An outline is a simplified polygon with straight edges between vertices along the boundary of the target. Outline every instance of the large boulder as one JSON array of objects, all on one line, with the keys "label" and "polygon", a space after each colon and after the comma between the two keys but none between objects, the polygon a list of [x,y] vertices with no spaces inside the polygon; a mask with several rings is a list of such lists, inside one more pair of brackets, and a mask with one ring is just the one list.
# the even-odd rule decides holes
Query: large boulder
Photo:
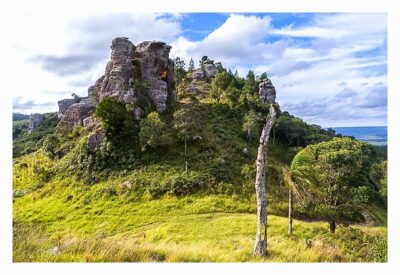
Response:
[{"label": "large boulder", "polygon": [[95,106],[86,102],[79,102],[81,103],[76,103],[70,106],[66,112],[64,114],[61,120],[58,125],[59,127],[64,128],[71,130],[75,127],[78,126],[83,126],[83,123],[84,119],[90,117],[93,113],[95,109]]},{"label": "large boulder", "polygon": [[275,88],[272,83],[270,79],[264,79],[259,85],[259,96],[261,100],[265,103],[270,103],[275,104],[276,96],[276,92]]},{"label": "large boulder", "polygon": [[58,102],[59,111],[58,112],[58,117],[61,118],[63,117],[65,113],[71,105],[72,105],[78,102],[78,100],[74,98],[72,99],[63,99],[59,101]]},{"label": "large boulder", "polygon": [[200,68],[195,69],[192,73],[192,78],[196,80],[209,80],[213,79],[218,70],[215,64],[211,63],[203,63]]},{"label": "large boulder", "polygon": [[204,74],[206,78],[210,79],[214,78],[215,75],[218,71],[217,67],[213,64],[204,64],[203,67]]},{"label": "large boulder", "polygon": [[30,133],[35,130],[42,124],[44,120],[43,115],[36,113],[37,114],[33,114],[29,117],[28,132],[29,133]]}]

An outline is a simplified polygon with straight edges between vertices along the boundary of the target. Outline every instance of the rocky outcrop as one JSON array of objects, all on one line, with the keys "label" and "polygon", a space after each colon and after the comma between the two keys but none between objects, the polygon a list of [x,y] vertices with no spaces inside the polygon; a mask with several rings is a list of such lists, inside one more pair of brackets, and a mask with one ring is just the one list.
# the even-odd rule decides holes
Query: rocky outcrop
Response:
[{"label": "rocky outcrop", "polygon": [[259,96],[261,100],[265,103],[271,103],[275,104],[276,95],[276,91],[270,79],[264,79],[259,85]]},{"label": "rocky outcrop", "polygon": [[195,69],[192,73],[192,78],[198,80],[213,79],[215,75],[218,71],[217,67],[214,64],[210,63],[205,63],[207,64],[202,64],[201,68],[199,68]]},{"label": "rocky outcrop", "polygon": [[127,94],[134,94],[134,90],[131,86],[133,81],[133,66],[132,61],[134,52],[136,47],[125,37],[114,38],[111,47],[111,60],[107,64],[104,75],[95,82],[94,90],[96,90],[100,100],[108,96],[112,96],[117,98],[122,101]]},{"label": "rocky outcrop", "polygon": [[134,75],[140,80],[148,83],[148,96],[155,107],[157,112],[162,112],[166,110],[166,105],[168,94],[168,88],[172,87],[173,75],[173,61],[169,59],[169,54],[171,47],[163,42],[155,41],[152,42],[148,41],[138,44],[134,56],[133,63],[135,64]]},{"label": "rocky outcrop", "polygon": [[29,117],[28,132],[29,133],[30,133],[38,128],[42,124],[44,120],[43,115],[36,113],[37,114],[33,114]]},{"label": "rocky outcrop", "polygon": [[[144,113],[144,110],[148,110],[148,105],[152,105],[157,112],[162,112],[166,110],[168,96],[177,95],[172,91],[173,83],[174,62],[169,58],[170,46],[163,42],[157,41],[146,41],[141,43],[136,46],[127,38],[123,37],[119,37],[112,40],[111,51],[111,60],[107,63],[104,75],[99,78],[88,90],[88,96],[79,100],[79,102],[75,99],[66,99],[59,101],[59,116],[61,119],[59,125],[70,129],[78,125],[83,125],[83,121],[87,118],[91,116],[95,108],[96,104],[106,97],[113,97],[130,106],[132,110],[132,117],[139,120]],[[88,119],[85,124],[89,128],[93,128],[92,122]],[[144,102],[147,106],[138,106]]]},{"label": "rocky outcrop", "polygon": [[62,118],[70,106],[78,102],[78,100],[76,99],[64,99],[59,101],[58,102],[58,108],[59,106],[58,117],[61,118]]},{"label": "rocky outcrop", "polygon": [[[136,102],[139,97],[143,95],[148,98],[155,107],[157,112],[161,112],[165,111],[168,94],[168,88],[172,88],[173,80],[173,62],[169,57],[169,52],[171,47],[163,42],[155,41],[146,41],[141,43],[136,46],[126,38],[117,38],[113,40],[111,48],[112,49],[111,58],[107,65],[104,75],[98,80],[94,86],[100,100],[107,96],[111,96],[128,104]],[[139,81],[142,85],[136,85]]]},{"label": "rocky outcrop", "polygon": [[83,122],[84,120],[92,115],[95,109],[95,106],[87,102],[79,102],[81,103],[76,103],[70,106],[64,114],[61,120],[58,125],[60,127],[65,128],[71,130],[75,127],[78,126],[83,126]]}]

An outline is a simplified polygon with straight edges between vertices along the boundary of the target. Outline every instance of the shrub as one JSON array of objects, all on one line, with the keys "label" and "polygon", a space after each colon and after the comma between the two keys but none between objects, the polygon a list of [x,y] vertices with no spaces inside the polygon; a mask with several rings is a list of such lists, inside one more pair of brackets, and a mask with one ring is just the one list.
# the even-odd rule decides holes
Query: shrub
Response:
[{"label": "shrub", "polygon": [[167,131],[166,124],[161,120],[160,115],[156,112],[151,112],[148,116],[140,121],[140,127],[139,138],[141,147],[143,151],[148,147],[156,148],[162,146],[168,145],[172,142],[172,138],[170,136]]},{"label": "shrub", "polygon": [[96,109],[95,114],[101,121],[105,130],[112,136],[115,136],[125,130],[129,130],[129,126],[131,126],[132,119],[127,110],[125,104],[112,97],[106,97],[97,105]]}]

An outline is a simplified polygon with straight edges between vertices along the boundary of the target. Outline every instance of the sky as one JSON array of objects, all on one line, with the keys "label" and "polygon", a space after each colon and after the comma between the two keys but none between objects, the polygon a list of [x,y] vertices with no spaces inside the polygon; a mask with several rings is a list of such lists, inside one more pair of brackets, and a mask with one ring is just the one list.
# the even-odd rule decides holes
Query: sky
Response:
[{"label": "sky", "polygon": [[13,95],[13,111],[26,113],[58,111],[57,101],[71,96],[73,92],[82,96],[87,96],[87,90],[103,73],[111,52],[110,47],[112,39],[119,36],[128,37],[135,44],[148,40],[162,40],[172,46],[170,57],[174,58],[178,56],[188,64],[191,57],[198,65],[198,60],[205,55],[242,76],[252,69],[259,75],[266,71],[277,91],[277,100],[282,109],[302,118],[307,122],[327,127],[354,126],[376,126],[387,125],[387,19],[385,13],[265,13],[261,14],[199,13],[177,14],[139,13],[115,13],[80,16],[65,15],[57,13],[38,14],[34,13],[14,13],[10,22],[13,26],[11,55],[14,67],[18,70],[11,78],[20,87]]}]

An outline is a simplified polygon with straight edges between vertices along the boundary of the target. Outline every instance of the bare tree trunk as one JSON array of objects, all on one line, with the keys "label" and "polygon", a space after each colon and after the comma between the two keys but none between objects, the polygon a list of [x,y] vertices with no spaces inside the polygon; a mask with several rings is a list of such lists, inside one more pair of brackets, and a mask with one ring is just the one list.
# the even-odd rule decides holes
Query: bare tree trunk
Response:
[{"label": "bare tree trunk", "polygon": [[293,215],[293,192],[290,188],[289,191],[289,198],[288,221],[288,233],[290,237],[292,235],[292,231]]},{"label": "bare tree trunk", "polygon": [[257,157],[256,163],[257,169],[256,175],[255,186],[257,202],[257,226],[256,237],[253,254],[256,255],[266,256],[268,254],[267,249],[267,197],[265,179],[267,159],[268,143],[270,132],[275,121],[276,117],[276,113],[274,108],[272,104],[270,106],[270,113],[263,128],[260,138]]},{"label": "bare tree trunk", "polygon": [[185,172],[186,174],[188,173],[188,169],[187,154],[187,138],[186,135],[184,140],[185,150]]}]

